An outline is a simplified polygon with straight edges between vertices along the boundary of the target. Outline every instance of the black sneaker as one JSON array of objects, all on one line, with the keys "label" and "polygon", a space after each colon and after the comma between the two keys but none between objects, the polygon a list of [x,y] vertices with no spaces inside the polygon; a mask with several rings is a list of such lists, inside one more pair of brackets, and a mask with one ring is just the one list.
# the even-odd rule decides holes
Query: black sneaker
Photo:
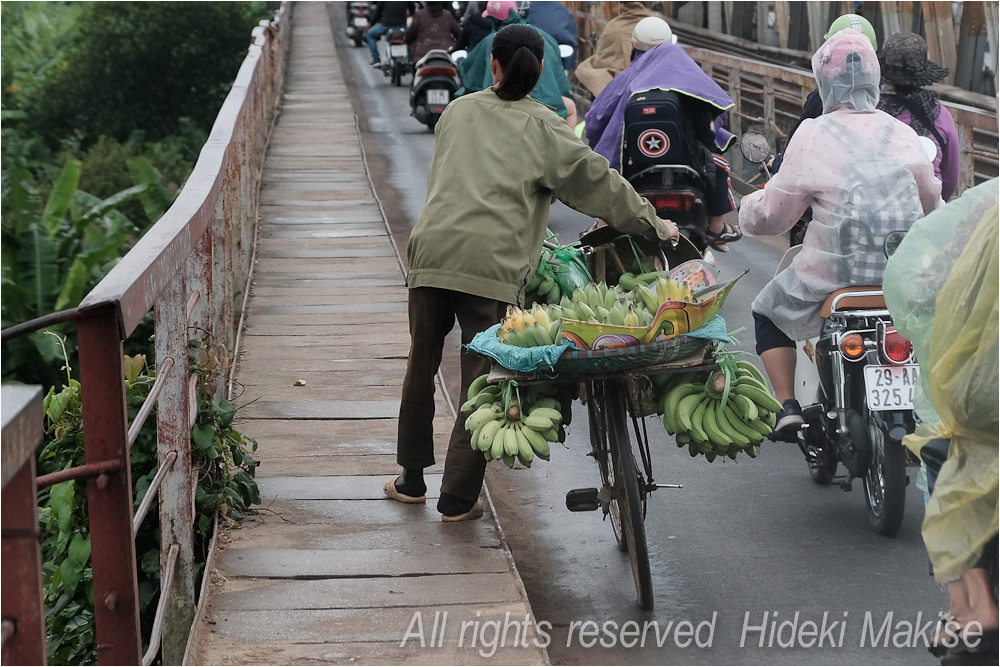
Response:
[{"label": "black sneaker", "polygon": [[375,61],[370,62],[370,66],[374,68],[380,68],[381,66],[381,62],[377,60]]},{"label": "black sneaker", "polygon": [[796,399],[790,399],[783,402],[783,409],[777,413],[774,431],[789,434],[796,432],[805,422],[800,405]]}]

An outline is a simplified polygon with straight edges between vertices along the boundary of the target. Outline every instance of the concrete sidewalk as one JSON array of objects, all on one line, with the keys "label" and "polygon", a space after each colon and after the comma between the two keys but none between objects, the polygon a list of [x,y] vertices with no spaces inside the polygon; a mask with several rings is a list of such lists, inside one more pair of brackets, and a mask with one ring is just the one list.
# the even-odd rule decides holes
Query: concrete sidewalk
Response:
[{"label": "concrete sidewalk", "polygon": [[[265,165],[259,247],[237,380],[243,385],[237,428],[259,441],[261,510],[240,527],[221,530],[205,610],[197,625],[190,664],[547,664],[547,654],[535,645],[533,618],[510,552],[490,508],[480,521],[444,524],[435,509],[442,464],[428,470],[428,505],[407,506],[382,497],[385,477],[398,471],[395,461],[396,417],[409,343],[404,275],[368,177],[324,2],[296,3],[292,15],[292,37],[282,107]],[[442,461],[455,410],[438,384],[435,427],[438,461]],[[507,619],[504,647],[492,638]]]}]

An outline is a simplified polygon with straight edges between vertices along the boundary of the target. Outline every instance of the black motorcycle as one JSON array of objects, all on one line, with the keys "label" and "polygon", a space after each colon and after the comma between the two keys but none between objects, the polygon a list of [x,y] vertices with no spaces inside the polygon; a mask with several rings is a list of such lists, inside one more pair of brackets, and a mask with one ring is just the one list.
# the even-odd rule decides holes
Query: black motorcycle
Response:
[{"label": "black motorcycle", "polygon": [[457,66],[445,50],[435,49],[424,55],[415,65],[410,94],[411,115],[424,124],[432,131],[445,108],[454,97],[455,92],[462,85]]},{"label": "black motorcycle", "polygon": [[[889,537],[897,532],[903,519],[909,454],[901,442],[905,435],[914,431],[913,395],[920,378],[911,343],[895,329],[880,285],[847,287],[829,296],[821,311],[823,323],[818,339],[798,348],[796,386],[815,386],[815,402],[802,407],[805,423],[797,432],[787,435],[772,433],[771,440],[796,443],[806,457],[811,477],[818,484],[836,483],[847,492],[856,478],[863,481],[870,522],[875,532]],[[746,132],[741,140],[741,151],[748,160],[762,165],[770,153],[766,138],[758,132]],[[894,251],[906,232],[890,232],[883,241],[887,258]],[[800,247],[789,248],[778,267],[778,273],[788,266]],[[846,472],[838,476],[838,465],[843,464]]]},{"label": "black motorcycle", "polygon": [[693,150],[693,142],[687,140],[681,96],[675,92],[656,89],[633,94],[625,109],[621,172],[636,191],[654,206],[659,217],[675,222],[684,236],[688,238],[703,255],[708,248],[707,232],[709,219],[706,203],[706,190],[714,186],[714,165],[707,165],[704,153]]}]

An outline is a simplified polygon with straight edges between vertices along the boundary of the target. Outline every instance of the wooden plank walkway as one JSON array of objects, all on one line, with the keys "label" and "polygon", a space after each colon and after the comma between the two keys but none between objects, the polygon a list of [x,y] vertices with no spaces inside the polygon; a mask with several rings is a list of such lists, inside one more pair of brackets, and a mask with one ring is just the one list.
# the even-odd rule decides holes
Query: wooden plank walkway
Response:
[{"label": "wooden plank walkway", "polygon": [[[506,544],[491,512],[478,521],[444,524],[434,508],[440,485],[441,463],[428,470],[428,505],[407,506],[382,497],[383,479],[397,471],[394,454],[399,392],[409,345],[404,277],[364,165],[353,116],[324,3],[310,2],[294,5],[292,36],[282,107],[265,164],[259,246],[237,381],[243,386],[238,428],[259,442],[261,511],[240,527],[221,530],[205,610],[197,624],[189,664],[547,664],[547,653],[534,645],[532,633],[515,646],[513,632],[494,654],[473,641],[471,626],[462,640],[463,621],[524,621],[532,613]],[[454,415],[440,384],[437,388],[435,435],[440,462]],[[429,646],[436,612],[449,612],[439,646]],[[400,646],[419,611],[428,646],[413,637]]]}]

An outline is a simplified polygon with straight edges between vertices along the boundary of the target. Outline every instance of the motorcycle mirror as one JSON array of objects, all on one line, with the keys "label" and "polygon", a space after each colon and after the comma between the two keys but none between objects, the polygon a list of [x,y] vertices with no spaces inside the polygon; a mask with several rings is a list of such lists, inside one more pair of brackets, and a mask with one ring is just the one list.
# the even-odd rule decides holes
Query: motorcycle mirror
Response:
[{"label": "motorcycle mirror", "polygon": [[743,156],[749,161],[756,164],[763,164],[767,159],[771,153],[767,138],[763,133],[753,130],[749,130],[744,133],[740,140],[740,149]]},{"label": "motorcycle mirror", "polygon": [[566,44],[560,44],[559,46],[560,58],[567,58],[572,56],[574,52],[574,48],[570,45]]},{"label": "motorcycle mirror", "polygon": [[884,243],[884,250],[886,258],[890,257],[894,254],[898,247],[905,237],[907,231],[901,230],[895,230],[887,234]]}]

